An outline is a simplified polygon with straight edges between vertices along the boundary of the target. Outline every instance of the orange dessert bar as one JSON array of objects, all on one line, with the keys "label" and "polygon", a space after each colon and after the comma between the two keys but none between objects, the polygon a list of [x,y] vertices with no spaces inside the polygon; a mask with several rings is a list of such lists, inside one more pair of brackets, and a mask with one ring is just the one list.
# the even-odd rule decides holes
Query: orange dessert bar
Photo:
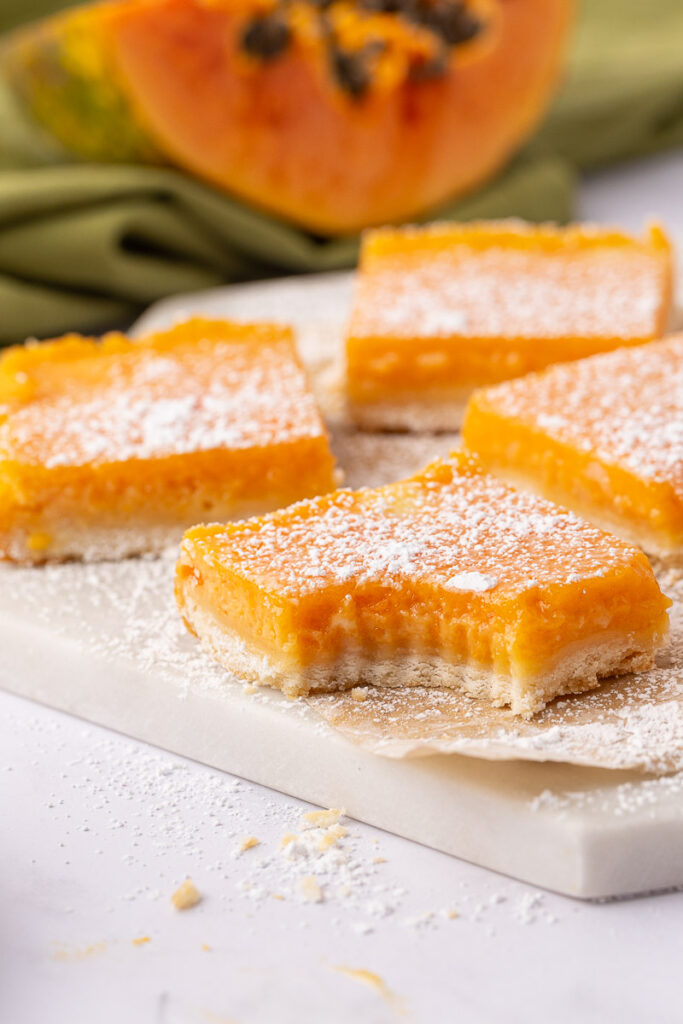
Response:
[{"label": "orange dessert bar", "polygon": [[545,372],[474,393],[464,423],[464,444],[479,455],[485,466],[522,487],[556,500],[667,562],[683,564],[683,334],[635,349],[625,349],[549,369]]},{"label": "orange dessert bar", "polygon": [[463,224],[437,224],[422,228],[385,229],[367,233],[363,240],[356,297],[346,342],[347,389],[350,412],[361,427],[386,429],[456,429],[460,424],[466,400],[473,389],[620,346],[641,344],[663,334],[671,306],[671,251],[662,229],[653,226],[641,241],[614,230],[585,225],[566,228],[504,221]]},{"label": "orange dessert bar", "polygon": [[411,479],[374,489],[338,491],[244,523],[193,527],[184,537],[176,577],[176,596],[184,621],[213,657],[246,681],[270,683],[292,697],[360,685],[457,687],[523,714],[533,714],[555,696],[594,688],[602,677],[648,668],[668,629],[667,604],[643,552],[544,500],[519,492],[484,472],[475,458],[457,452],[447,461],[437,461]]},{"label": "orange dessert bar", "polygon": [[138,341],[112,334],[100,342],[73,336],[53,342],[9,349],[0,360],[0,557],[26,563],[73,557],[110,558],[159,549],[180,540],[183,530],[193,523],[262,513],[335,487],[335,470],[326,432],[298,358],[290,329],[267,324],[247,325],[197,319]]}]

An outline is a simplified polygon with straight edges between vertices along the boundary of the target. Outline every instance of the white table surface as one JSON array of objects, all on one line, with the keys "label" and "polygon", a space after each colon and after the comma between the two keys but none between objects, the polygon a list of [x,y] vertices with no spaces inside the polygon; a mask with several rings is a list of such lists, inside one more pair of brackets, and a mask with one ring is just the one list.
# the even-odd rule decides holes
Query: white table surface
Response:
[{"label": "white table surface", "polygon": [[[0,1022],[11,1024],[332,1024],[383,1024],[389,1021],[529,1024],[680,1022],[683,892],[603,904],[581,903],[539,891],[352,821],[342,847],[348,889],[327,892],[324,903],[304,903],[279,846],[284,833],[297,830],[304,804],[0,692]],[[683,250],[683,151],[591,177],[582,190],[581,216],[638,229],[647,217],[662,218]],[[190,875],[204,897],[196,908],[179,913],[168,903],[172,891]],[[388,995],[339,967],[376,973],[389,991]],[[254,835],[260,846],[239,853],[242,838]]]}]

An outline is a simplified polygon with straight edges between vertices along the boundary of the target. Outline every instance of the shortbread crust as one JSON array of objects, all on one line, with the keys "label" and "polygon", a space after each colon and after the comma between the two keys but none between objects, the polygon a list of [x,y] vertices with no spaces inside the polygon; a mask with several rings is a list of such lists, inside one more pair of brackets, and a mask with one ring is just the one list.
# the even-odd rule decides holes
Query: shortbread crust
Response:
[{"label": "shortbread crust", "polygon": [[519,689],[510,676],[472,665],[455,664],[436,654],[397,654],[394,658],[376,659],[370,654],[347,651],[330,665],[295,667],[272,652],[264,652],[245,643],[240,631],[229,627],[216,616],[190,598],[184,606],[183,615],[189,629],[196,635],[207,654],[233,674],[254,686],[273,686],[292,699],[313,694],[351,690],[358,686],[400,687],[426,687],[460,689],[474,697],[486,699],[496,706],[510,706],[514,712],[523,715],[533,714],[560,694],[582,693],[594,688],[607,677],[650,670],[654,665],[653,654],[640,648],[649,647],[651,637],[607,636],[601,635],[575,652],[566,653],[557,667],[525,683],[533,688],[533,699]]}]

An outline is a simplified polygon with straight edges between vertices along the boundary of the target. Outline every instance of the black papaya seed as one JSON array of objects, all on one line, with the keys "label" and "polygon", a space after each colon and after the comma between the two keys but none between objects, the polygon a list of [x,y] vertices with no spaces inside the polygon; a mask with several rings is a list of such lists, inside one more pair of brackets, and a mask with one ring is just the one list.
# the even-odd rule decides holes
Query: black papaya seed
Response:
[{"label": "black papaya seed", "polygon": [[367,90],[370,84],[371,78],[365,55],[359,52],[355,53],[334,48],[331,54],[332,68],[339,85],[354,98],[360,98]]},{"label": "black papaya seed", "polygon": [[281,16],[274,14],[258,16],[248,23],[242,35],[242,49],[250,55],[265,60],[275,59],[287,48],[291,39],[291,31],[286,21]]},{"label": "black papaya seed", "polygon": [[461,3],[454,3],[447,0],[438,0],[433,3],[425,3],[421,6],[420,19],[423,24],[437,32],[446,43],[452,46],[460,45],[474,38],[482,29],[482,22]]}]

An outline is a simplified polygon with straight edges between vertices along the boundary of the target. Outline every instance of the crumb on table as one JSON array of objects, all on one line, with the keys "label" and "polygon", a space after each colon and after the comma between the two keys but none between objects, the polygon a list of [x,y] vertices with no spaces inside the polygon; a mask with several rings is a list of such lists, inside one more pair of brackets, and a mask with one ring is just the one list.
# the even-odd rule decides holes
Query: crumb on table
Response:
[{"label": "crumb on table", "polygon": [[317,845],[318,851],[324,851],[335,845],[341,839],[347,835],[348,831],[345,827],[338,824],[334,824],[325,829],[319,839]]},{"label": "crumb on table", "polygon": [[302,828],[325,828],[338,823],[345,813],[344,808],[331,808],[331,809],[307,812],[302,816]]},{"label": "crumb on table", "polygon": [[240,845],[240,852],[244,852],[257,846],[260,844],[260,840],[254,836],[249,836],[244,838]]},{"label": "crumb on table", "polygon": [[306,902],[319,903],[323,901],[323,892],[315,877],[311,875],[304,877],[301,881],[301,892]]},{"label": "crumb on table", "polygon": [[197,888],[191,879],[186,879],[173,894],[171,898],[171,902],[176,909],[181,910],[190,909],[200,902],[202,897]]}]

